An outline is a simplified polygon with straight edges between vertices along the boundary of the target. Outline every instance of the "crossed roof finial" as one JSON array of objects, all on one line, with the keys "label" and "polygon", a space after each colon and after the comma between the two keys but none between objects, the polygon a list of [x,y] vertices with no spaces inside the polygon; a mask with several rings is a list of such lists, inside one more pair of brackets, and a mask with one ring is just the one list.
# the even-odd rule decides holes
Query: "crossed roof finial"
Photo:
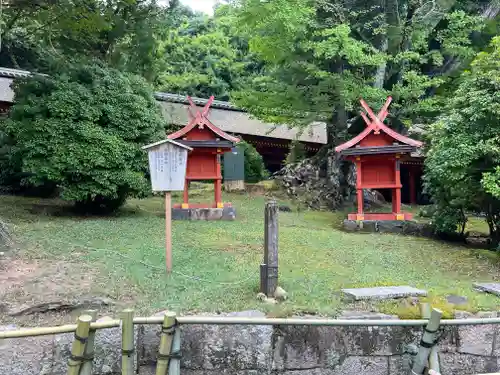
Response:
[{"label": "crossed roof finial", "polygon": [[361,104],[363,108],[367,113],[370,118],[370,120],[363,111],[361,115],[363,119],[368,126],[373,126],[375,134],[379,134],[381,126],[388,115],[388,108],[392,101],[392,97],[388,97],[385,104],[376,116],[373,111],[363,99],[360,100]]}]

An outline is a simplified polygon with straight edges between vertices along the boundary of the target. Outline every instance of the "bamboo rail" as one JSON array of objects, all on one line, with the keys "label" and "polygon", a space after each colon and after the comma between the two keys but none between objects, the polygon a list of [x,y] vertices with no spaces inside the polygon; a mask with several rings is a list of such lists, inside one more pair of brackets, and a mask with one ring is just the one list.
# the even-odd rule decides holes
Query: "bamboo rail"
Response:
[{"label": "bamboo rail", "polygon": [[[307,319],[293,318],[289,319],[230,317],[177,317],[178,324],[183,325],[216,324],[214,325],[270,325],[315,326],[380,326],[403,327],[421,327],[427,325],[428,320],[347,320],[325,319]],[[73,324],[54,327],[32,328],[0,332],[0,339],[8,339],[49,335],[75,332],[77,325]],[[476,325],[500,324],[500,318],[489,318],[485,319],[469,319],[441,320],[440,325],[445,326]],[[98,322],[90,324],[90,329],[94,330],[115,328],[120,326],[121,320],[111,320],[104,322]],[[134,318],[133,323],[136,325],[162,324],[164,317],[140,317]]]}]

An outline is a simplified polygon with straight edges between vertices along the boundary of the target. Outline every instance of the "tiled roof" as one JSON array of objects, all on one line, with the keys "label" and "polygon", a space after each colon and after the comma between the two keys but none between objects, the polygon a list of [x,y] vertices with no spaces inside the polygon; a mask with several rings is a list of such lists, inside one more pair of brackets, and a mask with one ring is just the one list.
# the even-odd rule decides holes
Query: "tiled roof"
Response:
[{"label": "tiled roof", "polygon": [[[160,101],[163,101],[176,103],[189,104],[188,99],[187,101],[187,96],[175,94],[159,92],[155,92],[155,98]],[[245,111],[228,102],[222,101],[214,100],[210,108],[216,108],[230,110],[241,111]],[[192,101],[197,105],[202,106],[207,105],[208,99],[199,98],[195,97],[191,97]]]},{"label": "tiled roof", "polygon": [[[225,132],[236,135],[251,135],[277,139],[292,140],[298,139],[299,141],[320,144],[327,144],[327,137],[326,124],[318,122],[312,123],[305,129],[300,130],[296,127],[290,127],[286,125],[279,125],[269,124],[252,117],[251,115],[241,110],[212,106],[210,111],[207,117],[213,124]],[[164,117],[168,123],[179,126],[183,126],[187,125],[189,121],[188,110],[189,106],[186,101],[177,100],[177,95],[174,100],[168,100],[166,96],[161,100],[159,100]],[[197,105],[202,106],[207,102],[200,98]]]},{"label": "tiled roof", "polygon": [[0,77],[13,78],[21,78],[31,76],[32,74],[31,72],[23,70],[15,69],[0,67]]}]

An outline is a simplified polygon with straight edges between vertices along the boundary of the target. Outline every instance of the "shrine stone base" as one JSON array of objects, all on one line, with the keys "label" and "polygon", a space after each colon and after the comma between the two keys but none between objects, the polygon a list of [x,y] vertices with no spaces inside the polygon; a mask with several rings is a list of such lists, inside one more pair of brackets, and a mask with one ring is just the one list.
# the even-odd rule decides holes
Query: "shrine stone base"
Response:
[{"label": "shrine stone base", "polygon": [[402,213],[398,214],[392,213],[368,213],[360,214],[352,213],[347,215],[349,220],[364,221],[397,221],[395,220],[401,221],[405,220],[408,221],[413,219],[413,214],[409,213]]},{"label": "shrine stone base", "polygon": [[352,232],[383,233],[392,233],[434,238],[434,232],[432,226],[426,223],[420,223],[409,220],[363,220],[359,221],[346,219],[343,223],[344,230]]},{"label": "shrine stone base", "polygon": [[232,207],[226,207],[222,208],[190,208],[186,209],[178,208],[172,208],[172,220],[193,220],[215,221],[219,220],[228,221],[232,221],[236,219],[236,210]]}]

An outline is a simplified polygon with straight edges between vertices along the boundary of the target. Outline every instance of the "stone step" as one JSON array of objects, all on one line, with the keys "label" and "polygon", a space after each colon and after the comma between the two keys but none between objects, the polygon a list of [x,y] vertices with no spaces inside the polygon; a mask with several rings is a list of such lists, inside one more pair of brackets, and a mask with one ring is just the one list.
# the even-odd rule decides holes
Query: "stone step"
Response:
[{"label": "stone step", "polygon": [[488,293],[496,295],[500,297],[500,283],[474,283],[474,288],[479,291]]},{"label": "stone step", "polygon": [[380,300],[401,298],[410,297],[414,297],[427,296],[427,291],[408,286],[390,286],[388,287],[358,288],[344,289],[341,290],[348,299],[361,300],[368,300],[373,299]]}]

